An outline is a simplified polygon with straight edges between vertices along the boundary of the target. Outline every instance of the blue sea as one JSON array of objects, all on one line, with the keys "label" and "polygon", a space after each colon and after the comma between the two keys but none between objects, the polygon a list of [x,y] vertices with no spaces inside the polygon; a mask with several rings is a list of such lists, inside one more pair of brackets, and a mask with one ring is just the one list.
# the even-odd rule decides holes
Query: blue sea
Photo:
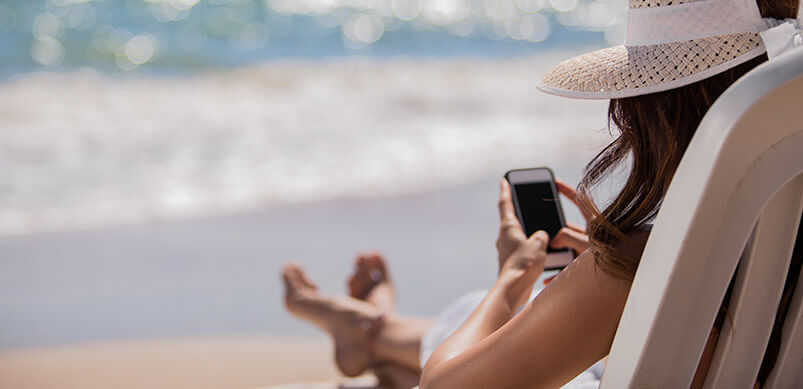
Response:
[{"label": "blue sea", "polygon": [[[294,332],[299,324],[282,312],[277,271],[288,256],[307,263],[324,287],[339,288],[348,271],[351,255],[361,247],[377,247],[394,257],[405,310],[433,314],[451,299],[493,277],[494,205],[497,179],[509,168],[550,165],[567,181],[575,184],[584,163],[608,140],[604,102],[566,100],[536,92],[535,83],[550,67],[575,54],[623,41],[624,0],[1,0],[0,5],[0,290],[0,348],[137,337],[244,331]],[[455,278],[444,287],[437,274]],[[309,240],[322,233],[324,241]]]},{"label": "blue sea", "polygon": [[[279,203],[352,196],[358,193],[388,193],[432,189],[431,174],[451,177],[443,182],[467,182],[504,167],[508,161],[459,164],[460,172],[436,171],[469,154],[486,155],[504,143],[513,161],[526,158],[528,148],[539,142],[583,142],[585,135],[572,136],[568,129],[582,127],[576,120],[564,121],[565,110],[534,90],[535,82],[547,69],[568,56],[621,41],[624,0],[72,0],[6,0],[0,4],[0,115],[4,129],[0,135],[0,235],[67,229],[128,221],[225,212]],[[530,137],[530,128],[549,123],[549,127]],[[395,185],[381,180],[393,171]],[[323,150],[334,146],[338,159]]]},{"label": "blue sea", "polygon": [[233,68],[284,58],[322,59],[335,57],[364,56],[385,58],[398,56],[439,58],[460,56],[507,57],[538,54],[551,48],[614,43],[622,40],[622,21],[625,5],[621,0],[256,0],[126,0],[104,1],[82,0],[6,0],[0,4],[0,54],[3,75],[47,69],[74,69],[87,66],[112,73],[137,72],[180,74],[209,69]]}]

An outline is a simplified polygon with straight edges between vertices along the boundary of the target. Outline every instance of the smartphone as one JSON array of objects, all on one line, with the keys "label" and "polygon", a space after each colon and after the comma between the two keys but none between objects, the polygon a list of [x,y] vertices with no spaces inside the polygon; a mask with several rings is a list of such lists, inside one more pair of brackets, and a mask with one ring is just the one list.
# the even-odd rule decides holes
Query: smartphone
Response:
[{"label": "smartphone", "polygon": [[[555,236],[561,228],[566,226],[565,220],[553,174],[550,168],[543,167],[538,168],[520,169],[509,170],[504,176],[511,185],[511,194],[516,214],[523,228],[524,232],[528,237],[540,229],[546,231],[551,238]],[[553,270],[565,268],[575,257],[574,251],[570,249],[556,249],[548,248],[545,270]]]}]

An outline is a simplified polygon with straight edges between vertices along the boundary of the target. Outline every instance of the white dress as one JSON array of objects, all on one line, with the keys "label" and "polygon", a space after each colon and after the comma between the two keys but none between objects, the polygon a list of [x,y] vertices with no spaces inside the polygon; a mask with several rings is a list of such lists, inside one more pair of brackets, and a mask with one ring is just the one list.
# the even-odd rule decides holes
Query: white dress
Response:
[{"label": "white dress", "polygon": [[[421,366],[423,367],[435,349],[462,325],[476,308],[487,294],[487,290],[477,290],[464,295],[441,312],[434,323],[425,333],[421,341],[420,356]],[[603,361],[599,361],[565,385],[563,389],[594,389],[598,388],[604,369]],[[528,301],[532,301],[543,289],[535,287]]]}]

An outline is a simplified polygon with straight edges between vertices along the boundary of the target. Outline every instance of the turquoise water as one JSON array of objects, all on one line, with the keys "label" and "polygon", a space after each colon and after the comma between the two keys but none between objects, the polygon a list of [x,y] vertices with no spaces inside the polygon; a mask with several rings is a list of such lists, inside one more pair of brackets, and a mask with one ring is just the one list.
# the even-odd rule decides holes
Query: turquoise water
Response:
[{"label": "turquoise water", "polygon": [[385,57],[391,56],[432,57],[467,56],[514,56],[529,55],[557,46],[599,44],[621,40],[624,2],[619,0],[210,0],[124,0],[114,1],[80,0],[4,0],[0,5],[0,59],[4,75],[40,69],[90,66],[113,72],[139,71],[184,72],[200,69],[231,67],[280,58],[324,58],[359,55]]}]

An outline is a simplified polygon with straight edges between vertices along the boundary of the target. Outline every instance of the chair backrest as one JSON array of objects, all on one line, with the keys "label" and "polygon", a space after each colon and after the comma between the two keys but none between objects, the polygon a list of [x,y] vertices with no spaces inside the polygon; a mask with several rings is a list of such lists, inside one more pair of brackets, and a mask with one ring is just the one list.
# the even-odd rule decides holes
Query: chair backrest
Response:
[{"label": "chair backrest", "polygon": [[[734,279],[727,315],[705,383],[706,388],[752,388],[758,373],[778,309],[803,208],[803,47],[786,53],[756,68],[734,84],[715,102],[701,123],[673,179],[646,246],[615,338],[602,383],[601,388],[680,388],[689,387],[717,314],[730,283]],[[803,388],[803,285],[795,290],[783,328],[782,344],[775,366],[767,382],[770,388]]]}]

